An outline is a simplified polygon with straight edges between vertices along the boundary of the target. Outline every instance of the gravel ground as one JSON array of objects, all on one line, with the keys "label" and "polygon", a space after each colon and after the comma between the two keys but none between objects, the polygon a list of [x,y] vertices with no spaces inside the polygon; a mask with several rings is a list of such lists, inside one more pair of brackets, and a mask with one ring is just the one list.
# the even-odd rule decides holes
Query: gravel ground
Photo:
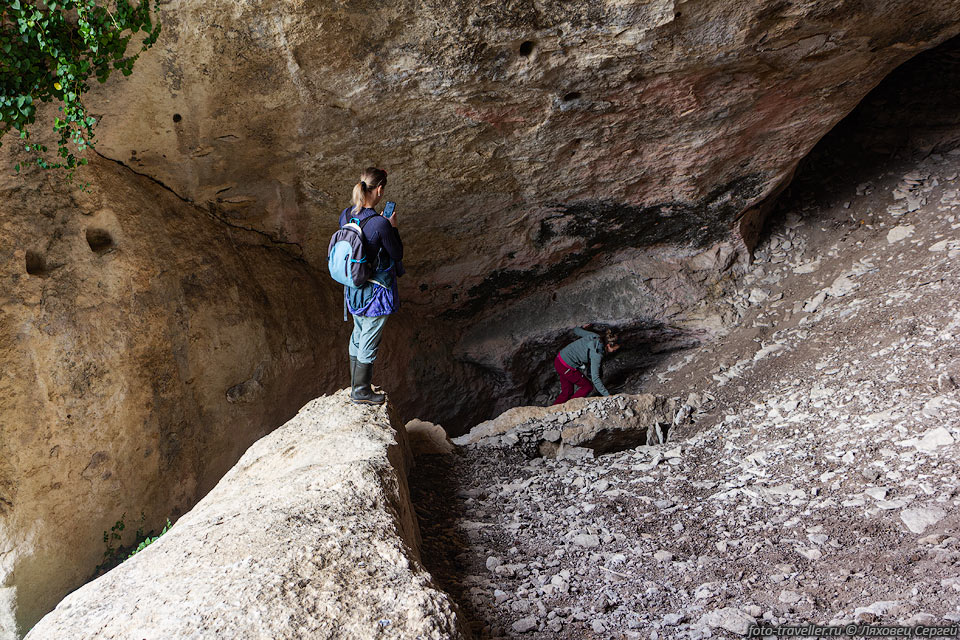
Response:
[{"label": "gravel ground", "polygon": [[960,624],[960,391],[960,266],[960,154],[959,150],[879,168],[863,182],[838,188],[799,182],[805,193],[786,198],[733,298],[742,319],[727,335],[696,350],[675,354],[638,378],[636,390],[684,400],[690,392],[709,400],[670,433],[670,442],[582,459],[529,459],[516,448],[471,445],[446,456],[422,456],[410,480],[423,532],[425,565],[462,606],[479,638],[705,638],[743,634],[751,624]]}]

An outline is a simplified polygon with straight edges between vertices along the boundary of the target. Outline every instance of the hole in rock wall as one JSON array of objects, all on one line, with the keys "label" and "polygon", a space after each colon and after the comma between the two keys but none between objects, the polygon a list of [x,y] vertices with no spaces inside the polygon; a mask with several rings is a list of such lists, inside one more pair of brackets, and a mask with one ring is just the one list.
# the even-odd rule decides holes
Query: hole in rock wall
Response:
[{"label": "hole in rock wall", "polygon": [[531,55],[534,49],[535,45],[534,41],[524,41],[519,48],[519,54],[522,56],[527,57]]},{"label": "hole in rock wall", "polygon": [[115,247],[111,234],[105,230],[94,228],[88,228],[86,232],[86,240],[91,250],[101,256]]},{"label": "hole in rock wall", "polygon": [[182,121],[182,117],[179,113],[175,113],[172,118],[173,122],[178,123]]},{"label": "hole in rock wall", "polygon": [[41,254],[31,251],[26,251],[25,264],[26,272],[30,275],[44,277],[50,274],[45,260]]},{"label": "hole in rock wall", "polygon": [[576,100],[580,98],[582,94],[578,91],[567,92],[563,97],[563,100],[567,102]]},{"label": "hole in rock wall", "polygon": [[[910,174],[920,161],[960,149],[960,38],[956,37],[934,48],[919,54],[893,71],[861,101],[857,107],[828,133],[800,163],[793,181],[778,200],[761,236],[761,244],[787,215],[819,216],[828,233],[844,242],[846,235],[858,227],[881,221],[893,224],[915,205],[907,198],[892,200],[890,190],[880,192],[874,183],[885,172]],[[846,203],[857,203],[853,209],[845,209]]]}]

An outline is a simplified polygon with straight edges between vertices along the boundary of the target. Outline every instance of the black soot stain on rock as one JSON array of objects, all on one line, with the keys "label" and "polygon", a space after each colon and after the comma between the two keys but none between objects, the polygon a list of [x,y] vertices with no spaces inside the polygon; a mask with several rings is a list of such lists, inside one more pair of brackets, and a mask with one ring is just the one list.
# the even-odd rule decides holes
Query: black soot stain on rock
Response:
[{"label": "black soot stain on rock", "polygon": [[442,316],[453,318],[471,316],[487,305],[518,296],[543,285],[559,282],[587,264],[597,255],[627,248],[636,248],[666,243],[704,247],[726,238],[736,217],[761,194],[769,176],[755,172],[717,188],[698,202],[691,203],[678,201],[645,207],[638,207],[610,201],[590,201],[552,206],[557,213],[541,222],[533,241],[541,249],[554,237],[574,237],[583,240],[584,250],[571,253],[554,263],[525,270],[507,268],[495,271],[469,290],[464,306],[446,311]]}]

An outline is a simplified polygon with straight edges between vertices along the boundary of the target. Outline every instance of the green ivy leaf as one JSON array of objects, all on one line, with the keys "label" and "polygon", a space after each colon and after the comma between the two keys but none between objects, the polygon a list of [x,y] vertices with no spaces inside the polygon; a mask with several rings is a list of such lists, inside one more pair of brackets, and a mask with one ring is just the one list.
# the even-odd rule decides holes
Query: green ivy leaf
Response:
[{"label": "green ivy leaf", "polygon": [[[12,130],[19,132],[21,139],[26,139],[37,116],[36,102],[60,101],[57,111],[64,117],[55,117],[53,128],[61,134],[55,154],[65,160],[53,163],[37,157],[37,165],[46,168],[68,168],[68,181],[73,167],[85,165],[85,159],[76,157],[66,146],[71,143],[79,153],[91,146],[96,119],[86,113],[83,98],[88,88],[87,80],[93,75],[103,83],[113,70],[107,61],[119,61],[121,73],[129,76],[137,56],[156,42],[161,27],[152,20],[149,0],[139,0],[132,3],[128,0],[0,0],[5,6],[0,24],[0,121],[8,126],[0,128],[0,137]],[[127,49],[132,36],[141,31],[147,34],[139,50],[127,57]],[[36,145],[27,150],[46,154],[47,148]],[[154,1],[153,12],[159,9]],[[107,11],[111,4],[113,15]]]}]

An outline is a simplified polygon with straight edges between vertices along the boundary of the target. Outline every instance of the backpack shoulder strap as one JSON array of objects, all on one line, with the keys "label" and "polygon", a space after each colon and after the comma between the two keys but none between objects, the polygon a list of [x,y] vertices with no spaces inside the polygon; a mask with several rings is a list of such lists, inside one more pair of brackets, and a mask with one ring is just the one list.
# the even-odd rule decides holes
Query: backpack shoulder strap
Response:
[{"label": "backpack shoulder strap", "polygon": [[371,215],[361,220],[355,216],[347,218],[345,223],[342,228],[350,224],[355,224],[362,232],[363,228],[369,220],[375,217],[375,215]]}]

